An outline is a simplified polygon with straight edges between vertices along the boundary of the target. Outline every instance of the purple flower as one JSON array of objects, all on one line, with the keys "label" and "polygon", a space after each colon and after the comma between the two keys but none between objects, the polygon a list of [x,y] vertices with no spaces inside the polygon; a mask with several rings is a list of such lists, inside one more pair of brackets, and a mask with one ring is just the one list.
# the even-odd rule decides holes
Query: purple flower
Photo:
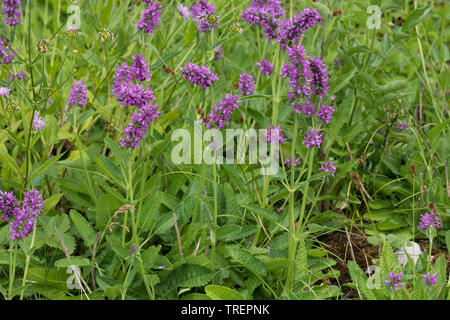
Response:
[{"label": "purple flower", "polygon": [[424,282],[428,285],[434,285],[438,282],[436,281],[440,278],[437,275],[437,273],[432,274],[429,272],[426,274],[422,274],[422,282]]},{"label": "purple flower", "polygon": [[180,3],[177,8],[178,10],[178,11],[182,17],[182,18],[186,20],[190,15],[191,14],[189,10],[190,9],[184,6]]},{"label": "purple flower", "polygon": [[315,128],[310,128],[309,132],[307,132],[307,134],[304,138],[303,144],[307,144],[306,145],[308,148],[317,146],[319,149],[322,142],[322,136],[323,134],[318,135],[318,130],[314,129]]},{"label": "purple flower", "polygon": [[321,104],[318,111],[316,112],[316,116],[327,123],[329,123],[331,120],[335,111],[333,106],[330,107],[328,104]]},{"label": "purple flower", "polygon": [[403,288],[405,285],[405,283],[400,281],[402,281],[402,272],[401,272],[397,274],[393,272],[391,272],[389,276],[389,280],[385,280],[385,285],[393,287],[396,292],[400,286],[401,287]]},{"label": "purple flower", "polygon": [[291,166],[292,168],[292,159],[294,160],[293,165],[295,167],[297,166],[300,161],[300,157],[296,158],[291,154],[290,154],[288,158],[286,158],[285,162],[284,160],[284,165],[290,168]]},{"label": "purple flower", "polygon": [[219,129],[223,129],[231,117],[233,111],[239,107],[238,96],[234,96],[231,92],[226,95],[224,99],[219,99],[219,107],[215,103],[211,110],[212,112],[207,116],[207,120],[204,125],[208,128],[214,125]]},{"label": "purple flower", "polygon": [[289,84],[292,90],[293,91],[288,91],[288,96],[289,100],[294,100],[298,97],[303,97],[309,99],[311,94],[310,82],[311,80],[310,62],[309,62],[307,54],[302,45],[300,45],[297,47],[288,48],[287,50],[288,58],[291,60],[285,64],[282,69],[281,76],[289,78]]},{"label": "purple flower", "polygon": [[13,26],[22,22],[22,20],[20,17],[22,13],[22,9],[18,9],[21,7],[21,2],[18,0],[2,0],[2,2],[4,6],[2,9],[4,13],[5,23],[5,25]]},{"label": "purple flower", "polygon": [[217,75],[212,72],[204,65],[201,67],[195,64],[189,62],[183,67],[179,67],[182,73],[182,77],[188,81],[196,85],[206,89],[213,84],[213,82],[217,81],[218,79]]},{"label": "purple flower", "polygon": [[148,61],[144,59],[144,55],[137,54],[134,56],[132,56],[132,65],[130,71],[133,75],[133,78],[138,81],[150,80],[151,76],[151,73],[149,69]]},{"label": "purple flower", "polygon": [[151,123],[155,121],[159,116],[161,112],[157,110],[160,108],[157,104],[147,103],[139,108],[139,113],[135,112],[132,114],[131,119],[127,127],[123,127],[123,131],[121,137],[121,141],[120,143],[122,147],[133,148],[140,148],[140,143],[145,134],[147,129],[151,126]]},{"label": "purple flower", "polygon": [[306,8],[305,10],[295,15],[292,19],[288,18],[283,21],[280,20],[279,23],[278,32],[276,42],[280,43],[281,48],[285,49],[293,45],[297,45],[306,30],[314,25],[322,22],[322,18],[316,9]]},{"label": "purple flower", "polygon": [[149,5],[145,8],[145,12],[141,14],[141,19],[137,24],[137,29],[140,30],[144,29],[143,30],[150,35],[155,31],[155,26],[161,25],[160,24],[159,19],[161,14],[161,10],[163,6],[158,2],[149,2]]},{"label": "purple flower", "polygon": [[34,228],[37,218],[39,214],[43,213],[44,203],[42,197],[37,190],[34,189],[24,193],[24,199],[22,202],[22,209],[16,209],[14,215],[14,219],[10,223],[10,235],[13,240],[18,238],[25,239]]},{"label": "purple flower", "polygon": [[255,82],[251,74],[249,73],[244,73],[240,75],[239,82],[239,88],[243,96],[247,96],[253,94],[255,90],[256,86]]},{"label": "purple flower", "polygon": [[12,62],[12,61],[15,57],[15,54],[11,47],[10,48],[10,43],[6,44],[0,37],[0,65],[8,64]]},{"label": "purple flower", "polygon": [[145,60],[143,55],[138,54],[132,57],[132,66],[130,67],[127,62],[124,63],[118,66],[115,72],[114,82],[112,88],[113,95],[119,103],[121,105],[125,107],[132,106],[140,107],[145,105],[150,100],[155,100],[155,96],[153,90],[147,86],[145,87],[138,82],[151,79],[151,74],[147,60]]},{"label": "purple flower", "polygon": [[0,87],[0,96],[8,97],[11,90],[9,88],[5,87]]},{"label": "purple flower", "polygon": [[84,83],[83,81],[79,81],[73,80],[73,85],[69,95],[69,100],[68,105],[70,106],[77,105],[81,107],[85,107],[84,106],[88,101],[86,94],[87,96],[87,87]]},{"label": "purple flower", "polygon": [[275,144],[277,140],[279,143],[283,143],[284,142],[284,138],[282,132],[278,124],[276,128],[274,125],[270,125],[269,127],[265,129],[265,133],[264,134],[267,138],[267,142],[273,144]]},{"label": "purple flower", "polygon": [[313,93],[320,98],[323,98],[327,94],[328,90],[328,84],[327,86],[328,78],[328,69],[327,67],[320,58],[316,58],[310,55],[310,59],[311,82],[310,82],[312,93]]},{"label": "purple flower", "polygon": [[259,71],[264,74],[268,76],[269,76],[272,74],[273,70],[273,66],[270,61],[265,59],[261,59],[261,61],[256,63],[257,66],[259,66]]},{"label": "purple flower", "polygon": [[193,4],[190,10],[192,16],[192,20],[196,23],[197,27],[200,32],[204,32],[209,31],[217,27],[218,21],[218,17],[216,16],[216,12],[214,4],[210,4],[205,0],[199,0]]},{"label": "purple flower", "polygon": [[418,227],[421,232],[425,229],[432,228],[440,228],[440,221],[439,216],[437,216],[434,209],[432,209],[431,213],[424,213],[426,214],[420,216],[420,220],[419,225]]},{"label": "purple flower", "polygon": [[334,173],[336,170],[336,166],[332,163],[334,162],[329,161],[329,162],[322,163],[320,168],[318,169],[325,172],[331,172],[331,176],[334,177]]},{"label": "purple flower", "polygon": [[19,78],[17,79],[22,80],[24,75],[24,71],[23,70],[21,71],[17,74],[13,74],[12,72],[9,72],[8,77],[9,81],[13,81],[15,78]]},{"label": "purple flower", "polygon": [[18,208],[18,203],[17,199],[12,192],[4,192],[0,190],[0,214],[2,219],[6,222],[11,218],[12,218],[15,212]]},{"label": "purple flower", "polygon": [[277,37],[278,21],[281,15],[285,14],[285,11],[281,4],[280,0],[254,0],[247,9],[243,10],[242,15],[242,20],[246,21],[247,23],[260,26],[264,28],[266,38],[271,41]]},{"label": "purple flower", "polygon": [[215,61],[219,60],[223,58],[223,50],[221,46],[217,46],[214,50],[214,59]]},{"label": "purple flower", "polygon": [[[316,107],[315,106],[312,102],[313,101],[306,101],[300,106],[302,107],[301,112],[306,115],[312,116],[315,112]],[[298,113],[297,111],[296,113]]]},{"label": "purple flower", "polygon": [[406,120],[403,120],[403,122],[399,124],[397,124],[396,129],[401,130],[405,130],[408,126],[408,124]]},{"label": "purple flower", "polygon": [[35,131],[42,131],[42,130],[45,125],[45,121],[41,116],[40,118],[39,112],[37,112],[34,114],[34,118],[32,123],[34,132]]}]

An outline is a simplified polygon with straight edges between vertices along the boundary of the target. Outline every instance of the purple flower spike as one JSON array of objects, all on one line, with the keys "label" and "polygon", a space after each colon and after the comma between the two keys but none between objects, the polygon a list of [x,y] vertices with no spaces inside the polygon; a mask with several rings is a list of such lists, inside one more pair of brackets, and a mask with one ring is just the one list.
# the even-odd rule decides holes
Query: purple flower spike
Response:
[{"label": "purple flower spike", "polygon": [[190,9],[184,6],[180,3],[177,8],[178,11],[184,20],[186,20],[191,14],[189,10]]},{"label": "purple flower spike", "polygon": [[[291,154],[290,154],[288,158],[284,161],[284,165],[290,168],[293,166],[294,167],[295,167],[299,164],[300,160],[300,157],[296,158]],[[292,165],[292,160],[294,160],[293,163]]]},{"label": "purple flower spike", "polygon": [[10,42],[6,44],[0,37],[0,65],[8,64],[12,62],[15,57],[15,53],[14,52],[10,46]]},{"label": "purple flower spike", "polygon": [[303,144],[307,144],[306,145],[308,148],[317,146],[319,149],[322,142],[322,134],[319,135],[318,130],[311,128],[307,134],[304,138]]},{"label": "purple flower spike", "polygon": [[255,90],[256,86],[255,82],[251,74],[249,73],[244,73],[240,75],[239,82],[239,88],[243,96],[247,96],[253,94]]},{"label": "purple flower spike", "polygon": [[320,98],[322,99],[328,92],[328,69],[327,67],[320,58],[314,58],[312,55],[309,60],[310,60],[311,81],[310,83],[312,92]]},{"label": "purple flower spike", "polygon": [[185,66],[180,68],[183,78],[192,83],[205,89],[211,86],[214,82],[218,80],[218,77],[212,72],[204,65],[201,67],[190,62],[188,62]]},{"label": "purple flower spike", "polygon": [[219,60],[223,58],[223,48],[221,46],[217,46],[214,50],[214,59],[215,61]]},{"label": "purple flower spike", "polygon": [[160,25],[159,19],[161,14],[161,10],[163,6],[158,2],[149,2],[149,5],[145,8],[145,12],[141,14],[141,19],[137,24],[137,29],[139,30],[143,30],[150,35],[155,31],[155,27]]},{"label": "purple flower spike", "polygon": [[83,81],[79,81],[73,80],[73,85],[71,91],[69,95],[69,100],[68,105],[70,106],[77,105],[81,107],[85,107],[84,106],[88,101],[86,94],[87,96],[87,87],[84,83]]},{"label": "purple flower spike", "polygon": [[261,59],[261,61],[256,63],[257,66],[259,66],[259,71],[264,74],[268,76],[270,76],[273,72],[273,66],[270,61],[265,59]]},{"label": "purple flower spike", "polygon": [[[274,125],[270,125],[269,127],[265,129],[265,133],[264,134],[267,138],[267,142],[273,144],[274,144],[278,141],[279,143],[283,143],[284,142],[284,138],[282,132],[278,124],[276,128]],[[275,141],[271,139],[273,138],[276,140]]]},{"label": "purple flower spike", "polygon": [[44,126],[45,126],[45,118],[44,120],[41,116],[40,118],[39,112],[37,112],[34,114],[34,118],[32,123],[33,127],[33,131],[42,131]]},{"label": "purple flower spike", "polygon": [[200,32],[204,32],[212,30],[217,27],[218,21],[218,17],[216,16],[216,12],[214,4],[209,3],[205,0],[199,0],[193,4],[190,10],[192,16],[192,20],[196,23],[197,27]]},{"label": "purple flower spike", "polygon": [[431,285],[436,285],[437,281],[440,278],[437,275],[437,273],[432,274],[429,272],[426,274],[422,274],[422,282],[424,282],[428,285],[433,286]]},{"label": "purple flower spike", "polygon": [[439,216],[437,216],[434,209],[429,214],[428,212],[423,215],[421,215],[419,225],[418,227],[420,231],[424,231],[424,229],[433,228],[440,228],[440,221]]},{"label": "purple flower spike", "polygon": [[3,6],[2,10],[4,14],[5,21],[5,25],[12,26],[13,26],[22,22],[22,19],[20,18],[22,14],[22,9],[18,9],[21,7],[21,2],[18,0],[2,0]]},{"label": "purple flower spike", "polygon": [[147,129],[151,126],[151,123],[155,121],[160,115],[159,106],[155,104],[148,103],[143,106],[139,108],[139,113],[135,112],[131,115],[131,120],[127,127],[123,127],[123,130],[120,143],[122,147],[133,148],[140,148],[140,143],[145,134]]},{"label": "purple flower spike", "polygon": [[276,42],[280,43],[281,48],[284,49],[298,44],[301,38],[307,29],[311,28],[314,24],[318,24],[322,22],[321,16],[316,9],[306,8],[305,10],[295,15],[292,19],[288,18],[283,21],[279,21],[279,25],[277,37]]},{"label": "purple flower spike", "polygon": [[325,172],[331,172],[330,176],[334,177],[334,173],[336,172],[336,166],[332,163],[334,162],[329,161],[329,162],[322,163],[320,168],[318,169]]},{"label": "purple flower spike", "polygon": [[11,218],[12,218],[14,214],[18,208],[18,203],[17,199],[12,192],[4,192],[0,190],[0,214],[2,219],[6,222]]},{"label": "purple flower spike", "polygon": [[334,107],[332,105],[331,107],[327,104],[321,104],[318,111],[316,112],[316,116],[327,123],[329,123],[332,119],[333,115],[335,111]]},{"label": "purple flower spike", "polygon": [[397,274],[393,272],[391,272],[391,273],[389,276],[389,280],[385,280],[385,284],[389,287],[389,286],[394,288],[395,292],[396,291],[401,287],[403,288],[405,285],[405,283],[400,281],[402,281],[402,272],[401,272]]},{"label": "purple flower spike", "polygon": [[225,98],[219,100],[219,106],[214,105],[211,109],[212,112],[207,116],[207,120],[204,125],[208,128],[214,125],[219,129],[223,129],[231,117],[233,111],[239,107],[239,103],[238,96],[234,96],[231,91],[230,93],[226,94]]},{"label": "purple flower spike", "polygon": [[37,190],[34,189],[24,193],[24,199],[22,202],[22,209],[17,209],[14,214],[15,219],[10,222],[10,235],[13,240],[18,238],[25,239],[34,228],[37,218],[39,214],[43,213],[44,204],[43,199]]}]

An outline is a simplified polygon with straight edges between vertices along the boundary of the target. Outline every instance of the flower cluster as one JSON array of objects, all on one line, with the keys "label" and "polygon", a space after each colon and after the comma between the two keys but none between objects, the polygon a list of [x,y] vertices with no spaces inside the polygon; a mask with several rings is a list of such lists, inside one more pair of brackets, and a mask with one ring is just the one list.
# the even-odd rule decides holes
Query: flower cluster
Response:
[{"label": "flower cluster", "polygon": [[[299,164],[300,160],[300,157],[296,158],[295,158],[291,153],[288,158],[284,161],[284,165],[290,168],[291,166],[295,167]],[[294,160],[293,162],[292,164],[292,160]]]},{"label": "flower cluster", "polygon": [[5,87],[0,87],[0,96],[3,96],[8,97],[11,90],[9,88]]},{"label": "flower cluster", "polygon": [[87,95],[87,87],[84,83],[83,81],[79,81],[73,80],[73,85],[69,95],[69,100],[68,105],[70,106],[77,105],[81,107],[85,107],[83,106],[88,102]]},{"label": "flower cluster", "polygon": [[24,199],[22,202],[22,208],[19,207],[17,199],[12,193],[4,192],[0,191],[0,211],[2,219],[10,223],[10,235],[13,240],[18,238],[25,239],[34,228],[38,215],[43,213],[44,203],[42,197],[36,189],[34,189],[24,193]]},{"label": "flower cluster", "polygon": [[189,10],[190,9],[186,7],[181,4],[179,4],[177,8],[178,10],[178,11],[184,20],[186,20],[191,14]]},{"label": "flower cluster", "polygon": [[24,72],[23,70],[18,73],[19,74],[15,74],[11,72],[10,71],[8,77],[9,81],[13,81],[16,78],[20,80],[22,80],[24,76]]},{"label": "flower cluster", "polygon": [[432,228],[440,228],[440,221],[439,216],[437,216],[434,209],[429,214],[428,212],[423,215],[421,215],[419,224],[418,228],[422,231],[425,229]]},{"label": "flower cluster", "polygon": [[318,111],[316,112],[316,116],[325,122],[328,123],[330,122],[333,116],[334,112],[335,111],[333,106],[329,106],[328,104],[321,104]]},{"label": "flower cluster", "polygon": [[265,133],[264,134],[267,138],[267,142],[273,144],[274,144],[277,142],[282,143],[285,141],[282,132],[278,124],[276,128],[274,125],[270,125],[269,127],[265,129]]},{"label": "flower cluster", "polygon": [[259,71],[264,74],[268,76],[270,76],[273,72],[273,66],[269,60],[265,59],[261,59],[261,61],[256,63],[257,66],[259,66]]},{"label": "flower cluster", "polygon": [[208,115],[205,122],[205,127],[209,128],[214,125],[219,129],[224,128],[227,123],[232,115],[233,111],[239,107],[239,103],[238,96],[234,96],[231,91],[230,93],[226,94],[224,99],[219,99],[219,107],[215,103],[211,110],[212,112]]},{"label": "flower cluster", "polygon": [[12,26],[13,26],[22,22],[22,19],[20,18],[22,14],[22,9],[18,9],[21,7],[21,1],[17,0],[2,0],[3,6],[2,10],[4,14],[5,21],[5,25]]},{"label": "flower cluster", "polygon": [[307,149],[308,148],[317,146],[319,149],[322,142],[322,137],[323,133],[321,134],[318,133],[318,130],[314,129],[315,128],[310,128],[309,133],[308,131],[306,135],[304,138],[303,144],[306,144]]},{"label": "flower cluster", "polygon": [[120,143],[122,147],[135,148],[139,148],[140,143],[146,132],[147,128],[150,127],[152,122],[156,120],[159,116],[161,112],[159,110],[158,112],[159,106],[149,102],[139,108],[139,113],[133,112],[131,119],[127,127],[123,127],[123,131],[121,137],[121,141]]},{"label": "flower cluster", "polygon": [[320,168],[318,169],[325,172],[331,172],[330,176],[334,177],[334,173],[336,172],[336,166],[332,163],[334,162],[329,161],[327,162],[322,163]]},{"label": "flower cluster", "polygon": [[137,111],[133,112],[130,120],[127,126],[123,128],[120,145],[123,147],[132,148],[139,148],[140,143],[151,123],[157,119],[161,113],[158,106],[153,102],[156,98],[152,89],[148,86],[141,85],[141,82],[151,80],[151,73],[148,62],[143,55],[137,54],[132,57],[132,64],[131,66],[126,62],[118,66],[115,72],[114,82],[112,87],[112,91],[114,96],[121,106],[128,107],[136,107]]},{"label": "flower cluster", "polygon": [[218,80],[218,77],[204,65],[201,67],[195,64],[188,62],[184,67],[180,67],[180,71],[182,72],[182,77],[188,81],[196,85],[206,89],[210,86],[216,81]]},{"label": "flower cluster", "polygon": [[239,88],[243,96],[247,96],[253,94],[255,90],[256,86],[255,82],[251,74],[249,73],[244,73],[240,75],[239,82]]},{"label": "flower cluster", "polygon": [[401,272],[397,274],[393,272],[391,272],[388,278],[389,278],[389,280],[385,280],[385,285],[388,286],[393,287],[396,292],[400,286],[401,287],[403,288],[405,285],[405,283],[400,281],[402,281],[402,272]]},{"label": "flower cluster", "polygon": [[4,66],[3,65],[11,63],[15,57],[15,53],[14,52],[10,46],[10,42],[6,44],[0,37],[0,65]]},{"label": "flower cluster", "polygon": [[160,25],[159,19],[161,14],[161,10],[163,6],[158,2],[148,1],[143,1],[149,3],[149,4],[145,9],[144,13],[142,13],[141,18],[141,19],[137,24],[137,29],[140,30],[144,29],[143,30],[150,35],[155,31],[155,27],[159,25]]},{"label": "flower cluster", "polygon": [[265,30],[265,35],[267,39],[272,40],[277,38],[277,32],[279,21],[279,17],[285,14],[285,10],[282,6],[280,0],[253,0],[247,9],[243,10],[242,15],[242,20],[243,20],[250,24],[262,26]]},{"label": "flower cluster", "polygon": [[298,44],[302,36],[307,29],[311,28],[314,24],[318,24],[322,22],[322,18],[316,9],[306,8],[305,10],[295,15],[292,19],[288,18],[283,21],[280,20],[278,24],[278,33],[275,42],[280,43],[281,48],[284,49]]},{"label": "flower cluster", "polygon": [[437,281],[439,278],[436,273],[433,274],[429,272],[426,274],[422,274],[422,282],[426,283],[428,285],[434,285],[438,282]]},{"label": "flower cluster", "polygon": [[215,29],[218,23],[218,17],[216,16],[216,12],[214,4],[209,3],[205,0],[200,0],[196,2],[191,6],[190,12],[192,16],[192,20],[196,23],[197,27],[200,32],[204,32],[209,31]]},{"label": "flower cluster", "polygon": [[113,95],[119,103],[121,105],[125,107],[132,106],[140,107],[145,105],[150,100],[155,100],[155,96],[152,89],[148,86],[143,86],[140,82],[151,79],[151,73],[148,64],[143,55],[138,54],[132,57],[132,64],[131,66],[126,62],[118,66],[115,72],[114,82],[112,88]]},{"label": "flower cluster", "polygon": [[18,203],[17,199],[12,192],[4,192],[0,190],[0,211],[1,217],[4,221],[8,222],[9,219],[13,217],[14,212],[18,209]]},{"label": "flower cluster", "polygon": [[45,118],[44,120],[41,116],[40,118],[39,112],[37,112],[34,114],[33,123],[32,121],[33,131],[42,131],[42,130],[45,125]]}]

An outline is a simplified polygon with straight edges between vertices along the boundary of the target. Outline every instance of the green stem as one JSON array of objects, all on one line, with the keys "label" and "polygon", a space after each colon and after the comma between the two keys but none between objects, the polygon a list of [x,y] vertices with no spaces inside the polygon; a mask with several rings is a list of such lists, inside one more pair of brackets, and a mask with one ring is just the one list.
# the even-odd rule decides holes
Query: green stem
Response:
[{"label": "green stem", "polygon": [[[26,262],[23,280],[22,281],[22,288],[20,296],[20,300],[23,300],[23,298],[26,282],[28,271],[31,257],[31,253],[30,255],[26,255]],[[36,230],[36,225],[34,229],[33,228],[32,238],[29,250],[31,251],[34,245]]]},{"label": "green stem", "polygon": [[8,294],[8,300],[10,300],[13,298],[12,294],[14,278],[15,278],[16,260],[17,254],[16,250],[17,248],[15,240],[11,240],[10,243],[10,278]]},{"label": "green stem", "polygon": [[[128,168],[128,187],[129,201],[133,206],[134,198],[132,179],[132,168],[134,160],[134,149],[130,158]],[[130,210],[131,214],[132,230],[133,238],[133,242],[137,248],[137,254],[140,258],[140,247],[139,240],[137,234],[137,228],[135,216],[135,209]],[[139,266],[141,274],[143,278],[145,287],[150,300],[154,300],[153,294],[148,283],[143,264],[142,259],[139,259]]]}]

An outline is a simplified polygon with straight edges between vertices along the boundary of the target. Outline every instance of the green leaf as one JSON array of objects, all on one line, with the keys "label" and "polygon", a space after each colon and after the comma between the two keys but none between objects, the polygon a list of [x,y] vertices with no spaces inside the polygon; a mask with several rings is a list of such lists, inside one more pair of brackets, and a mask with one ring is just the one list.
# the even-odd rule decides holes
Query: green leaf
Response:
[{"label": "green leaf", "polygon": [[240,206],[249,210],[258,216],[260,216],[274,222],[278,222],[279,218],[279,216],[269,210],[264,208],[260,208],[248,205],[244,205],[244,204]]},{"label": "green leaf", "polygon": [[48,212],[56,206],[64,194],[60,193],[61,194],[54,194],[46,199],[44,201],[44,211],[47,212]]},{"label": "green leaf", "polygon": [[85,241],[86,245],[90,247],[93,246],[95,239],[95,233],[91,226],[90,225],[86,220],[85,218],[80,215],[77,211],[73,210],[70,211],[70,216],[74,224],[84,241]]},{"label": "green leaf", "polygon": [[242,249],[238,247],[233,247],[229,246],[231,247],[226,247],[227,252],[228,252],[232,259],[234,261],[238,263],[257,275],[261,276],[265,275],[266,271],[264,264],[257,258],[246,250]]},{"label": "green leaf", "polygon": [[409,14],[405,21],[403,23],[401,28],[403,32],[409,31],[410,30],[416,26],[416,25],[425,20],[432,9],[432,5],[431,4],[427,6],[419,9],[414,10],[411,14]]},{"label": "green leaf", "polygon": [[238,292],[229,288],[217,285],[209,285],[205,287],[205,291],[208,297],[212,300],[245,300],[245,298]]},{"label": "green leaf", "polygon": [[[70,258],[72,265],[80,267],[86,266],[90,266],[91,264],[90,260],[86,258],[78,257],[75,256]],[[55,262],[55,267],[60,268],[68,268],[70,265],[69,260],[68,262],[67,258],[63,258],[58,260]]]},{"label": "green leaf", "polygon": [[129,154],[125,151],[115,142],[110,138],[109,137],[105,137],[104,141],[108,146],[110,148],[114,155],[117,159],[122,165],[126,165],[128,161],[129,157]]}]

